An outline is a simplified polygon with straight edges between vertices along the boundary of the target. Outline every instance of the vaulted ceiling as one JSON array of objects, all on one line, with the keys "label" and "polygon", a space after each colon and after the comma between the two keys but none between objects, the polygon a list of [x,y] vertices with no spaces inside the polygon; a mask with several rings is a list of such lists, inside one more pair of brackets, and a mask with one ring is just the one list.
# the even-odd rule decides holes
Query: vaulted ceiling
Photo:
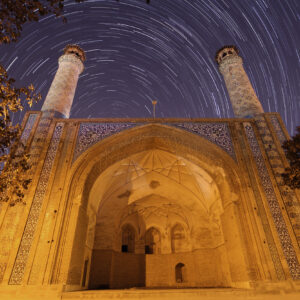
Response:
[{"label": "vaulted ceiling", "polygon": [[206,244],[209,233],[213,230],[216,234],[220,234],[220,215],[222,211],[222,205],[218,189],[212,177],[204,170],[187,160],[174,154],[156,149],[141,152],[116,163],[101,174],[91,190],[90,197],[98,200],[99,206],[94,208],[97,215],[96,220],[95,246],[102,248],[113,248],[114,240],[122,225],[127,222],[134,223],[139,229],[140,234],[144,234],[145,230],[151,226],[157,227],[164,231],[168,231],[170,227],[177,223],[181,223],[193,235],[196,240],[206,235]]}]

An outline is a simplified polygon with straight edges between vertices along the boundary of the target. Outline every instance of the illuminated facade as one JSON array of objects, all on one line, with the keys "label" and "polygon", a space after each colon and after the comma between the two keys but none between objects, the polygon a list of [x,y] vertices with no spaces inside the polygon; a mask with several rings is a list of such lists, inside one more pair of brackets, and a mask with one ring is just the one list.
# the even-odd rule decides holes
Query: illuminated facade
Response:
[{"label": "illuminated facade", "polygon": [[88,289],[144,287],[168,288],[177,287],[262,288],[267,283],[279,286],[299,287],[300,274],[299,251],[300,236],[299,191],[293,191],[283,185],[280,174],[288,164],[280,145],[289,136],[278,113],[264,113],[246,74],[236,48],[232,46],[224,47],[218,52],[216,58],[228,89],[236,119],[68,119],[79,74],[83,71],[84,53],[78,46],[67,46],[41,112],[28,111],[23,122],[23,140],[31,147],[32,171],[33,180],[25,199],[27,206],[2,204],[0,214],[0,289],[15,298],[37,290],[54,298],[68,292]]}]

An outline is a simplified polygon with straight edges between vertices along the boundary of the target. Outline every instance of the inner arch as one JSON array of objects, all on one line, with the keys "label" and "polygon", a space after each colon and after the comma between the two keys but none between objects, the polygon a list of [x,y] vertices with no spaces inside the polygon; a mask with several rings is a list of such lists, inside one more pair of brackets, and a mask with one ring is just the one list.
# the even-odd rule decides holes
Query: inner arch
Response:
[{"label": "inner arch", "polygon": [[[217,185],[212,177],[203,169],[191,162],[177,155],[162,150],[152,149],[135,154],[112,165],[101,174],[91,188],[88,211],[92,220],[89,226],[89,243],[92,250],[92,257],[90,279],[90,288],[108,287],[113,288],[125,288],[137,286],[158,287],[179,285],[174,276],[174,269],[179,260],[184,264],[187,274],[182,284],[186,286],[225,286],[229,283],[228,272],[220,271],[219,264],[228,265],[222,261],[226,259],[221,219],[223,208],[221,198]],[[125,252],[124,237],[124,228],[132,228],[134,239],[131,243],[135,248]],[[184,234],[182,240],[177,239],[179,227]],[[159,267],[160,275],[156,274]]]}]

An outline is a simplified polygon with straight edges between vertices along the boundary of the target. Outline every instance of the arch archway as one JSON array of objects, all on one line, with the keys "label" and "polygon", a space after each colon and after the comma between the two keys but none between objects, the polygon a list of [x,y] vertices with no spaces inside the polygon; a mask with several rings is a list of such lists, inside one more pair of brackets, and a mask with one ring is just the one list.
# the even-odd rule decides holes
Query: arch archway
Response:
[{"label": "arch archway", "polygon": [[178,263],[175,267],[175,279],[176,283],[183,283],[185,281],[186,277],[184,273],[186,273],[185,266],[183,263]]},{"label": "arch archway", "polygon": [[127,224],[122,227],[122,240],[121,251],[127,253],[134,253],[135,251],[135,231],[133,227],[129,224]]},{"label": "arch archway", "polygon": [[[155,124],[132,129],[108,138],[91,148],[78,159],[70,171],[69,178],[70,184],[66,194],[68,201],[66,213],[77,222],[77,226],[73,228],[66,226],[62,228],[62,236],[66,242],[73,245],[72,251],[67,251],[62,247],[58,250],[65,259],[64,263],[68,273],[60,274],[58,264],[53,273],[53,281],[63,281],[63,276],[67,276],[67,283],[75,286],[82,276],[82,262],[87,258],[91,261],[98,210],[104,207],[105,201],[111,191],[109,188],[98,188],[97,181],[101,175],[102,187],[110,183],[115,165],[122,160],[136,156],[143,152],[159,151],[186,163],[190,172],[197,175],[194,180],[196,185],[201,183],[204,190],[209,186],[213,196],[209,207],[203,207],[204,200],[199,202],[199,206],[210,215],[210,221],[216,227],[207,232],[207,228],[199,226],[190,227],[190,233],[194,240],[195,245],[200,248],[205,236],[205,244],[214,243],[218,244],[216,255],[222,264],[219,279],[215,282],[201,282],[206,286],[230,286],[231,282],[248,281],[248,258],[244,251],[245,245],[239,229],[246,225],[241,223],[241,211],[235,205],[235,201],[241,198],[238,170],[235,163],[230,156],[218,147],[204,139],[178,129]],[[169,194],[156,183],[165,175],[157,173],[154,177],[150,174],[143,174],[149,184],[140,186],[141,188],[132,197],[129,188],[118,194],[120,203],[127,201],[127,206],[142,199],[144,204],[150,201],[143,199],[151,194],[155,195],[152,190],[160,191],[159,197],[169,199]],[[184,198],[179,183],[173,180],[176,194],[172,200],[172,206],[178,204],[178,197]],[[192,191],[190,197],[184,201],[192,204],[196,197]],[[134,165],[126,164],[127,169],[134,168]],[[183,168],[178,162],[175,167],[178,169]],[[109,239],[113,250],[113,239]],[[186,180],[186,185],[190,184],[191,180]],[[201,190],[197,195],[201,198]],[[184,214],[178,222],[185,218]],[[202,284],[194,281],[194,285]],[[240,256],[237,262],[237,252]],[[148,211],[149,204],[144,210]],[[118,215],[119,222],[122,216]],[[159,202],[164,204],[164,199]],[[125,213],[121,209],[120,214]],[[103,240],[107,237],[103,235]]]},{"label": "arch archway", "polygon": [[161,252],[161,235],[159,231],[159,230],[154,227],[152,227],[148,229],[145,234],[145,254],[160,254]]},{"label": "arch archway", "polygon": [[186,236],[185,231],[183,227],[180,223],[178,223],[174,225],[171,230],[171,243],[172,251],[173,253],[180,252],[184,251],[186,244]]}]

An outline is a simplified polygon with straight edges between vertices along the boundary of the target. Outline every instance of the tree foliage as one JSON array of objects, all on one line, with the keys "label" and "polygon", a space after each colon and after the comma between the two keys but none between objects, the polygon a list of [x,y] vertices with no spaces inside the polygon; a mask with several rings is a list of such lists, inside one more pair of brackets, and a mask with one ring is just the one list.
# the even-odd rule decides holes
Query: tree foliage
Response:
[{"label": "tree foliage", "polygon": [[21,140],[21,128],[19,124],[13,125],[11,121],[11,114],[23,110],[22,100],[25,99],[30,106],[40,99],[40,95],[34,94],[34,87],[31,85],[27,87],[17,88],[14,86],[15,80],[8,77],[6,70],[0,65],[0,165],[1,169],[0,178],[0,202],[6,201],[10,200],[11,204],[22,201],[24,194],[24,189],[27,189],[31,180],[28,179],[27,172],[30,168],[29,159],[29,155],[26,147]]},{"label": "tree foliage", "polygon": [[290,167],[285,169],[285,171],[282,175],[284,183],[285,184],[289,186],[290,188],[295,189],[300,188],[300,126],[298,126],[296,135],[292,137],[292,139],[285,141],[283,145],[283,148],[285,152],[286,156],[289,161],[290,165]]},{"label": "tree foliage", "polygon": [[[46,0],[42,1],[38,0],[0,0],[0,42],[5,43],[15,42],[20,35],[24,24],[31,21],[38,21],[40,17],[51,13],[58,17],[62,17],[63,21],[66,21],[62,14],[64,5],[64,0]],[[82,2],[82,0],[73,0],[76,2]]]},{"label": "tree foliage", "polygon": [[[40,17],[44,16],[48,14],[53,14],[57,17],[61,17],[64,22],[67,21],[63,14],[64,3],[67,1],[61,0],[0,0],[0,42],[5,43],[15,42],[20,35],[24,24],[31,21],[38,21]],[[82,2],[85,0],[73,0],[76,2]],[[146,0],[146,3],[150,4],[150,0]]]}]

